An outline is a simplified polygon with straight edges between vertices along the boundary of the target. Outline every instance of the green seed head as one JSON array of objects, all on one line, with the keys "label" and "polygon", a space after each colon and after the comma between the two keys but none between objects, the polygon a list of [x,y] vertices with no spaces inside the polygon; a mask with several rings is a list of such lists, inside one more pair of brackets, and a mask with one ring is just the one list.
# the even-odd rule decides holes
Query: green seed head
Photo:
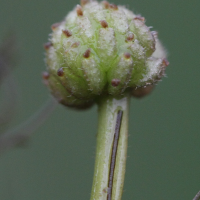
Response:
[{"label": "green seed head", "polygon": [[50,89],[53,95],[64,105],[74,107],[81,108],[89,107],[102,95],[111,95],[117,97],[125,94],[129,92],[135,95],[135,89],[148,86],[157,82],[164,74],[165,69],[168,63],[164,49],[158,39],[156,32],[152,32],[145,24],[145,19],[135,14],[124,7],[111,4],[105,1],[101,2],[82,0],[81,5],[77,5],[75,9],[69,13],[62,22],[52,25],[53,32],[50,37],[50,42],[45,45],[46,53],[46,63],[48,72],[48,76],[43,75],[46,84]]}]

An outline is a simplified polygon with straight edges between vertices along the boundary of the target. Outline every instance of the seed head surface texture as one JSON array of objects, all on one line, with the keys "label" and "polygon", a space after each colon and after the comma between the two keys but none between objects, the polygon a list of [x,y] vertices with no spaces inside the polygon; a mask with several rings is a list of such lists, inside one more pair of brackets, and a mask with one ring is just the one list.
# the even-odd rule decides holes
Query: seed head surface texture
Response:
[{"label": "seed head surface texture", "polygon": [[[117,6],[106,1],[101,2],[82,0],[81,5],[77,5],[64,19],[62,22],[54,24],[51,27],[53,32],[50,36],[49,42],[44,46],[46,51],[46,63],[48,74],[48,78],[44,78],[45,83],[49,88],[54,97],[61,103],[69,107],[82,108],[87,108],[94,104],[101,95],[111,95],[117,98],[127,93],[137,97],[144,96],[147,88],[152,89],[154,84],[160,80],[164,75],[166,66],[169,64],[166,58],[166,53],[157,36],[157,32],[151,30],[145,24],[145,18],[135,14],[123,6]],[[138,87],[140,95],[138,95],[137,89]]]}]

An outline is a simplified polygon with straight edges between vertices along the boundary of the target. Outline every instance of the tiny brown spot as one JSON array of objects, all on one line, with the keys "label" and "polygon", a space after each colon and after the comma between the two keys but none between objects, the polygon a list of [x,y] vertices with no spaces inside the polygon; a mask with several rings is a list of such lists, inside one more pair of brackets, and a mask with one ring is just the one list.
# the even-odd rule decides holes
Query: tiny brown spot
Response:
[{"label": "tiny brown spot", "polygon": [[120,80],[118,79],[114,79],[111,81],[111,85],[114,87],[116,87],[120,84]]},{"label": "tiny brown spot", "polygon": [[125,54],[124,52],[124,56],[127,60],[128,59],[131,57],[131,54],[127,52]]},{"label": "tiny brown spot", "polygon": [[135,20],[139,20],[144,22],[145,20],[145,18],[140,16],[137,16],[133,19]]},{"label": "tiny brown spot", "polygon": [[103,4],[106,9],[108,9],[110,4],[106,1],[102,1]]},{"label": "tiny brown spot", "polygon": [[45,71],[46,72],[42,72],[42,76],[43,80],[48,80],[50,76],[50,74],[49,73]]},{"label": "tiny brown spot", "polygon": [[77,5],[76,10],[78,16],[83,16],[83,11],[81,6],[79,5]]},{"label": "tiny brown spot", "polygon": [[81,5],[82,6],[86,5],[89,1],[87,0],[82,0],[80,1]]},{"label": "tiny brown spot", "polygon": [[169,64],[169,62],[165,57],[162,62],[163,65],[168,66]]},{"label": "tiny brown spot", "polygon": [[84,58],[89,58],[90,56],[91,50],[89,49],[87,49],[83,55]]},{"label": "tiny brown spot", "polygon": [[72,33],[68,30],[62,30],[63,34],[67,37],[73,36],[72,35]]},{"label": "tiny brown spot", "polygon": [[63,76],[64,74],[63,68],[59,68],[61,69],[58,69],[57,74],[59,76]]},{"label": "tiny brown spot", "polygon": [[129,33],[129,34],[126,39],[126,43],[127,42],[133,41],[134,37],[134,34],[133,33]]},{"label": "tiny brown spot", "polygon": [[108,27],[108,23],[104,20],[99,21],[101,22],[101,26],[104,28],[107,28]]},{"label": "tiny brown spot", "polygon": [[54,45],[50,42],[48,42],[44,44],[44,49],[47,50],[52,46]]},{"label": "tiny brown spot", "polygon": [[56,23],[52,25],[51,28],[53,31],[57,29],[55,28],[58,28],[59,27],[61,23]]},{"label": "tiny brown spot", "polygon": [[81,44],[79,42],[75,42],[71,45],[72,48],[76,48]]},{"label": "tiny brown spot", "polygon": [[109,7],[114,10],[118,10],[118,6],[114,4],[110,4]]}]

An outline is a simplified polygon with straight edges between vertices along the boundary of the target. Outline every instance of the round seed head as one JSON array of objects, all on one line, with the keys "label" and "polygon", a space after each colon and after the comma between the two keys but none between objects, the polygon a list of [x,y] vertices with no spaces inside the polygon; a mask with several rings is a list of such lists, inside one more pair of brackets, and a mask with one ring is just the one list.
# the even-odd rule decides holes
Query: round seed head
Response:
[{"label": "round seed head", "polygon": [[134,96],[145,96],[141,93],[147,94],[147,88],[156,83],[164,76],[166,67],[169,63],[166,58],[166,52],[159,40],[157,33],[145,25],[145,18],[135,14],[123,6],[119,6],[110,4],[106,1],[98,2],[94,0],[81,0],[81,6],[77,5],[65,18],[61,23],[53,24],[51,27],[53,31],[51,35],[48,43],[44,46],[46,50],[46,63],[48,74],[43,76],[52,94],[63,104],[70,107],[83,108],[89,107],[95,103],[97,99],[106,94],[118,97],[130,93]]}]

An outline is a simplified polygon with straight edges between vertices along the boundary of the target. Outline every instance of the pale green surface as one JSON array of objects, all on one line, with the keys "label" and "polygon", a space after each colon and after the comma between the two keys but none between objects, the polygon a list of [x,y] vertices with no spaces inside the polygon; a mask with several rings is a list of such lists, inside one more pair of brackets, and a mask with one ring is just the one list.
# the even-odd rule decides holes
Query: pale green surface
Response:
[{"label": "pale green surface", "polygon": [[[161,43],[159,42],[158,35],[145,25],[145,21],[138,19],[134,13],[122,6],[118,6],[117,9],[106,7],[103,2],[91,1],[81,7],[80,5],[69,12],[61,23],[52,26],[52,32],[49,39],[50,43],[46,49],[46,57],[45,55],[46,66],[49,76],[47,83],[51,92],[59,102],[70,107],[85,107],[85,104],[93,104],[100,95],[107,93],[115,97],[122,95],[129,90],[130,94],[136,87],[147,86],[153,83],[157,83],[164,75],[166,66],[163,61],[167,56]],[[118,85],[113,86],[112,80],[119,80]],[[81,11],[81,15],[77,14],[77,9]],[[58,75],[57,71],[62,71],[62,75]],[[106,24],[106,27],[100,24],[103,22]],[[132,39],[128,39],[131,34]],[[87,51],[87,57],[84,56]]]},{"label": "pale green surface", "polygon": [[129,97],[124,97],[120,99],[110,98],[102,98],[98,105],[98,115],[99,113],[98,122],[97,145],[95,166],[93,184],[91,196],[91,200],[107,200],[108,184],[111,159],[112,150],[115,130],[116,124],[117,114],[120,109],[123,112],[120,130],[116,159],[112,191],[112,200],[121,200],[123,189],[126,161],[127,154],[127,150],[128,128],[128,123],[129,101],[130,101]]},{"label": "pale green surface", "polygon": [[[189,1],[177,0],[172,1],[166,0],[142,0],[130,1],[126,0],[120,3],[128,6],[137,13],[140,13],[146,17],[148,25],[159,31],[159,36],[169,52],[169,58],[170,64],[166,70],[167,75],[150,96],[142,100],[131,99],[131,106],[129,132],[129,143],[127,165],[124,192],[122,199],[127,200],[157,200],[187,200],[192,199],[200,188],[200,128],[199,117],[200,103],[199,87],[200,83],[199,76],[200,72],[199,61],[200,43],[199,36],[200,30],[199,23],[200,15],[199,11],[200,1],[194,0]],[[85,112],[77,112],[60,106],[49,119],[35,134],[26,148],[13,150],[1,156],[0,165],[0,200],[70,200],[89,199],[90,195],[94,165],[94,160],[97,125],[97,106]],[[27,118],[45,101],[49,94],[46,88],[42,86],[40,73],[45,69],[42,44],[46,42],[50,29],[50,25],[60,20],[77,2],[69,0],[34,0],[0,0],[0,19],[1,29],[0,33],[1,39],[8,29],[12,28],[16,30],[18,37],[20,60],[15,71],[20,88],[21,101],[20,110],[15,121],[16,124]],[[118,4],[119,1],[112,1]]]}]

